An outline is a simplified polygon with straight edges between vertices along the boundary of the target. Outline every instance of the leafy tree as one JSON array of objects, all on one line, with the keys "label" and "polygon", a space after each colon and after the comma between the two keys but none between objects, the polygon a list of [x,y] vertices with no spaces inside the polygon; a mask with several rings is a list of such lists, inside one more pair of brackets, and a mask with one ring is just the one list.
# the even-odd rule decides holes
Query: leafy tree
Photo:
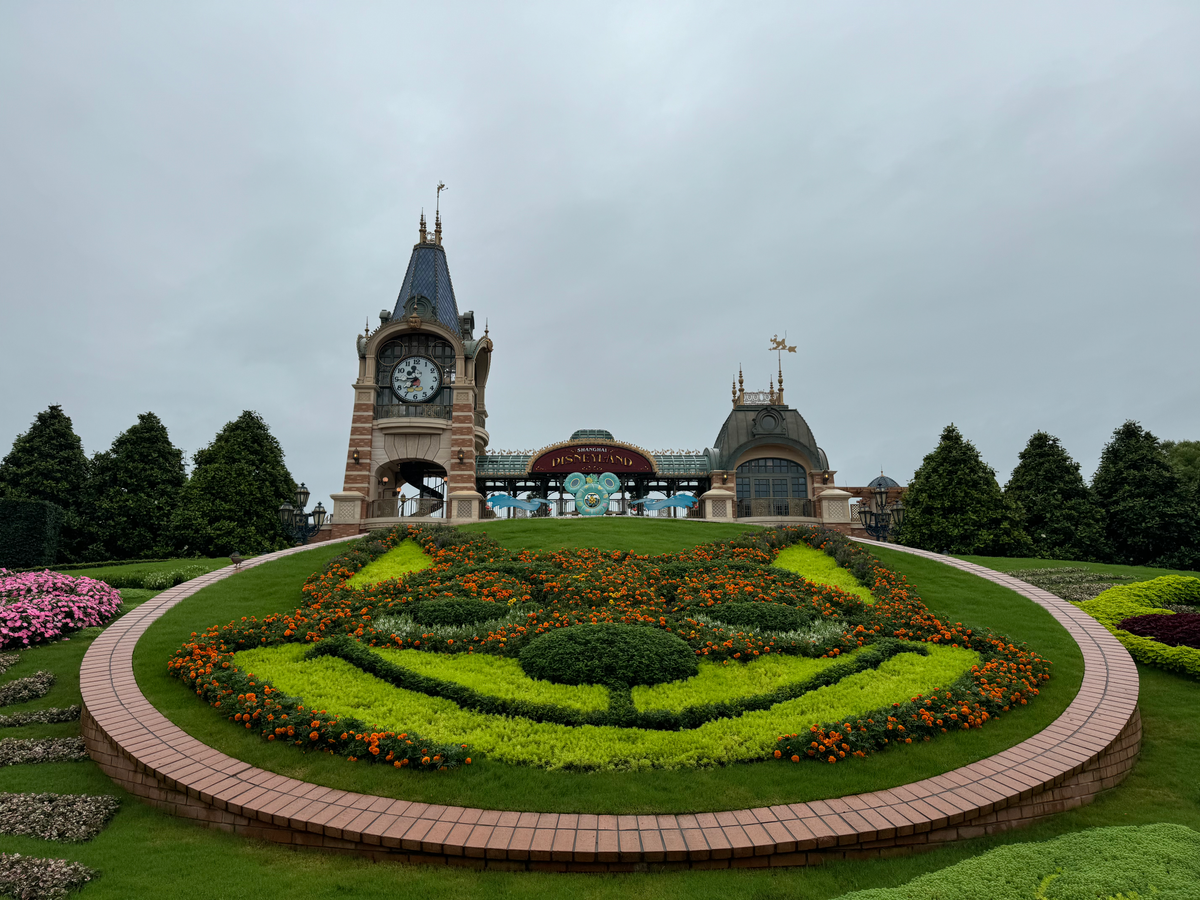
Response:
[{"label": "leafy tree", "polygon": [[1171,463],[1187,488],[1200,499],[1200,441],[1163,441],[1161,445]]},{"label": "leafy tree", "polygon": [[1180,568],[1194,568],[1200,561],[1200,550],[1195,542],[1200,522],[1200,511],[1157,438],[1132,420],[1115,429],[1112,439],[1103,449],[1099,466],[1093,480],[1093,488],[1106,514],[1106,538],[1113,551],[1114,561],[1134,565],[1156,564]]},{"label": "leafy tree", "polygon": [[983,461],[976,448],[951,424],[944,429],[938,447],[926,457],[914,475],[904,498],[905,516],[897,538],[903,544],[944,553],[1004,556],[1027,555],[1033,547],[1020,525],[1015,507],[1003,495],[992,468]]},{"label": "leafy tree", "polygon": [[1095,497],[1082,478],[1079,464],[1071,458],[1057,437],[1039,431],[1030,438],[1005,488],[1005,495],[1019,511],[1022,528],[1031,539],[1036,556],[1048,559],[1095,560],[1103,557],[1104,519]]},{"label": "leafy tree", "polygon": [[135,424],[116,438],[109,450],[93,456],[89,494],[93,513],[94,543],[88,554],[91,558],[126,559],[164,556],[171,551],[170,521],[186,478],[182,451],[172,445],[166,427],[154,413],[142,413]]},{"label": "leafy tree", "polygon": [[278,520],[278,507],[285,502],[292,502],[296,486],[285,464],[282,448],[261,417],[255,412],[245,411],[235,420],[226,424],[209,445],[196,452],[194,471],[179,493],[179,503],[172,517],[172,529],[176,545],[182,549],[212,556],[243,552],[260,552],[289,546]]},{"label": "leafy tree", "polygon": [[84,495],[90,472],[90,465],[71,420],[56,403],[37,415],[29,430],[16,438],[10,451],[0,463],[0,497],[48,501],[63,509],[63,518],[58,547],[59,561],[70,562],[78,560],[89,542],[83,513]]}]

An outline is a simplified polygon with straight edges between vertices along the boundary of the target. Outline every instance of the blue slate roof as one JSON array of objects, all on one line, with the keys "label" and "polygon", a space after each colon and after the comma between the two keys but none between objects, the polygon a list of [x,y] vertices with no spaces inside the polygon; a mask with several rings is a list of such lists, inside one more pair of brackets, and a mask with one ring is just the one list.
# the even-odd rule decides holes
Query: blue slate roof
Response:
[{"label": "blue slate roof", "polygon": [[881,475],[873,479],[868,485],[869,488],[875,488],[879,487],[890,488],[900,487],[901,485],[893,479],[885,475],[881,471]]},{"label": "blue slate roof", "polygon": [[408,267],[398,296],[393,315],[397,319],[401,317],[406,302],[413,296],[423,296],[432,302],[439,322],[461,338],[458,309],[444,249],[441,245],[430,243],[420,243],[414,246]]}]

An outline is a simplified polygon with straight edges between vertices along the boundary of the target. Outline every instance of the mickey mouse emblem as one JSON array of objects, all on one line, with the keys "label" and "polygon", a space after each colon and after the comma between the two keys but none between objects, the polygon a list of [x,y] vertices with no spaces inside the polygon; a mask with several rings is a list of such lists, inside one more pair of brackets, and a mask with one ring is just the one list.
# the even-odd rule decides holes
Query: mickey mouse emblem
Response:
[{"label": "mickey mouse emblem", "polygon": [[620,490],[622,481],[613,473],[604,473],[600,475],[572,473],[564,481],[563,487],[565,491],[574,495],[576,511],[581,515],[596,516],[608,512],[610,496]]}]

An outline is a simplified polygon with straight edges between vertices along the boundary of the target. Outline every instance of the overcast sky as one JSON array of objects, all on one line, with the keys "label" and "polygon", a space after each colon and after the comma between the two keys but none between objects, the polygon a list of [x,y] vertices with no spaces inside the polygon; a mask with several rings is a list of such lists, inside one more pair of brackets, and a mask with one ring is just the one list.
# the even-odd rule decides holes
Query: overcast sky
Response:
[{"label": "overcast sky", "polygon": [[460,307],[489,320],[496,349],[488,396],[493,448],[532,449],[596,427],[653,450],[710,447],[729,409],[730,378],[743,365],[748,388],[765,389],[776,364],[767,339],[784,331],[799,350],[784,361],[788,401],[805,416],[843,484],[864,484],[882,468],[904,483],[953,420],[1005,481],[1029,435],[1040,428],[1059,436],[1089,477],[1113,428],[1132,417],[1164,439],[1200,439],[1200,63],[1200,3],[1133,2],[728,4],[56,3],[6,1],[0,7],[0,452],[49,404],[62,403],[89,453],[103,449],[143,411],[156,411],[189,456],[245,408],[260,411],[284,446],[291,472],[321,499],[340,489],[357,367],[355,336],[395,301],[424,206],[431,213],[440,179],[447,254]]}]

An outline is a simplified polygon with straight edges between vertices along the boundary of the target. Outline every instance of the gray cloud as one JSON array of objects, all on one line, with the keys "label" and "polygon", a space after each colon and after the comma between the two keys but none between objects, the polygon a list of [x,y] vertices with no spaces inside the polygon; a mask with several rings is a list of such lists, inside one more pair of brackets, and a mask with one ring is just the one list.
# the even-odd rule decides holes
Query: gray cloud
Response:
[{"label": "gray cloud", "polygon": [[103,448],[143,410],[155,410],[190,454],[245,407],[260,410],[284,445],[292,471],[321,497],[340,488],[356,361],[353,336],[395,298],[416,232],[417,216],[441,178],[448,254],[461,306],[488,320],[498,350],[488,393],[494,447],[533,448],[593,426],[654,449],[709,446],[727,412],[729,379],[743,363],[749,386],[764,388],[776,365],[766,337],[785,331],[801,351],[784,362],[789,401],[804,413],[843,482],[863,484],[881,467],[905,481],[953,419],[1005,479],[1027,437],[1038,428],[1056,433],[1090,473],[1112,428],[1134,417],[1164,438],[1196,438],[1200,207],[1200,14],[1192,4],[1091,3],[568,6],[317,4],[7,4],[0,8],[0,379],[0,445],[26,428],[38,410],[61,401],[91,452]]}]

